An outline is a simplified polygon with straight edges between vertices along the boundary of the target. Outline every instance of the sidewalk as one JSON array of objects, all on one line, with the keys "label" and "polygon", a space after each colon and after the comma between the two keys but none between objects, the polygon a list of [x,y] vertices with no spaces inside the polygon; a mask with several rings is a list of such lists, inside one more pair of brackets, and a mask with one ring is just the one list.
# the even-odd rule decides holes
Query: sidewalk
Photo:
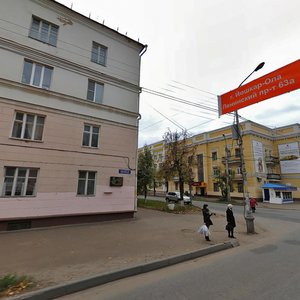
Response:
[{"label": "sidewalk", "polygon": [[[35,290],[67,283],[100,274],[112,272],[184,254],[193,252],[213,246],[229,242],[225,228],[226,220],[224,211],[212,217],[214,224],[211,228],[212,242],[205,241],[204,237],[198,234],[197,230],[203,222],[201,213],[187,214],[173,214],[139,208],[133,219],[92,224],[79,225],[22,231],[0,233],[0,276],[10,273],[32,276],[39,282]],[[262,235],[247,235],[243,218],[237,218],[237,226],[236,235],[239,243],[251,243],[252,239],[262,238]],[[264,230],[256,225],[255,231],[264,235]]]}]

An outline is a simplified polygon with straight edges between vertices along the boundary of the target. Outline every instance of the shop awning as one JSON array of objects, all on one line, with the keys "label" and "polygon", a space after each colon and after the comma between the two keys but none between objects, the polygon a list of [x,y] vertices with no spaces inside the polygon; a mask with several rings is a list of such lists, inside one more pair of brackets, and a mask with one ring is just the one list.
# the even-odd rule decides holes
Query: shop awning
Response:
[{"label": "shop awning", "polygon": [[297,189],[297,187],[289,185],[280,184],[274,183],[267,183],[263,185],[262,184],[261,188],[266,189],[282,190],[287,191],[296,191]]}]

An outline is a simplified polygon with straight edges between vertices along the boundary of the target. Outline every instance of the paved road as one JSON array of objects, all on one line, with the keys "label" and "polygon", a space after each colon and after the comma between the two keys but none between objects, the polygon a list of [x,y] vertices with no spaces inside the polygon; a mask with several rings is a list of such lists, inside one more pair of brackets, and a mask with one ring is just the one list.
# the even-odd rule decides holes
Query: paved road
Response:
[{"label": "paved road", "polygon": [[[127,300],[141,299],[146,300],[167,299],[190,299],[188,300],[207,298],[212,300],[225,299],[261,300],[270,299],[298,299],[300,292],[299,280],[300,276],[300,258],[299,254],[300,248],[300,211],[288,210],[273,210],[261,208],[256,215],[256,222],[272,232],[270,236],[265,239],[257,239],[253,243],[224,252],[212,255],[153,272],[125,279],[72,295],[67,296],[59,299],[70,300],[88,299],[93,300],[100,299],[107,300],[122,299]],[[210,203],[211,210],[223,210],[224,206]],[[235,207],[237,214],[242,212],[242,207]]]}]

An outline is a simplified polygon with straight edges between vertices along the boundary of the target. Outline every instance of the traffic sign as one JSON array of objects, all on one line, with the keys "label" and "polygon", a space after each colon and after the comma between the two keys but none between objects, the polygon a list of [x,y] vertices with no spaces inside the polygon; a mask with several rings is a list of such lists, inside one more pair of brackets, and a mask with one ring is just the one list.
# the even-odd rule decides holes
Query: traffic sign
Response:
[{"label": "traffic sign", "polygon": [[259,78],[248,83],[236,89],[226,93],[218,97],[219,116],[223,114],[229,113],[250,105],[300,88],[300,60],[298,60]]}]

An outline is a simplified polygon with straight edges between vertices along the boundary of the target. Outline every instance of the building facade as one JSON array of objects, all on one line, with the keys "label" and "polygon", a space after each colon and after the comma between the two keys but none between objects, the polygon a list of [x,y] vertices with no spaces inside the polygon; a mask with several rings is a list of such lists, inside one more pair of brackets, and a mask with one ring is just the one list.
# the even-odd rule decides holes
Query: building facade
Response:
[{"label": "building facade", "polygon": [[140,60],[146,46],[119,33],[52,0],[5,0],[1,2],[0,21],[0,113],[0,230],[4,230],[112,219],[132,216],[135,210],[136,179],[135,175],[139,112],[139,100]]},{"label": "building facade", "polygon": [[[278,197],[291,197],[300,200],[300,124],[294,124],[274,129],[249,121],[240,123],[243,140],[243,155],[245,164],[246,176],[245,186],[243,180],[240,147],[233,133],[232,126],[226,127],[192,136],[189,141],[190,145],[196,146],[196,162],[192,169],[194,180],[192,187],[192,192],[194,195],[207,196],[215,196],[219,197],[221,194],[216,179],[218,170],[233,174],[233,182],[231,188],[231,197],[236,198],[242,198],[245,192],[249,192],[249,195],[258,199],[268,201],[264,194],[263,185],[269,183],[275,183],[286,186],[287,191],[285,195],[278,193]],[[147,146],[152,152],[155,163],[157,169],[159,169],[159,164],[163,162],[165,155],[164,142],[160,141]],[[155,191],[165,193],[167,189],[170,191],[179,191],[178,178],[175,177],[167,183],[161,182]],[[189,187],[185,184],[185,191],[189,191]],[[289,192],[293,190],[293,195]]]}]

